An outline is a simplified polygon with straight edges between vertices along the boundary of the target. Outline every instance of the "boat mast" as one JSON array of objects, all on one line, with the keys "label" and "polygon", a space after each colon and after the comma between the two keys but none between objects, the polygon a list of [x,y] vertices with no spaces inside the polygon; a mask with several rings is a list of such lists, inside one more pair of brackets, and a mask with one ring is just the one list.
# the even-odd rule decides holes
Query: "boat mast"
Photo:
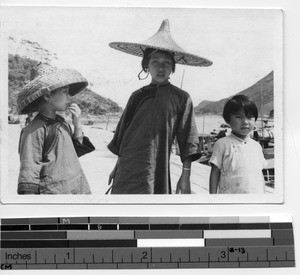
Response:
[{"label": "boat mast", "polygon": [[186,70],[183,70],[182,78],[181,83],[180,89],[181,88],[182,90],[184,77],[185,71]]},{"label": "boat mast", "polygon": [[264,139],[264,134],[263,119],[263,110],[264,108],[263,95],[262,82],[260,86],[261,102],[261,120],[262,136],[263,141]]},{"label": "boat mast", "polygon": [[107,119],[106,126],[106,130],[108,130],[109,121],[110,117],[111,106],[111,102],[109,100],[109,108],[107,114],[106,113]]}]

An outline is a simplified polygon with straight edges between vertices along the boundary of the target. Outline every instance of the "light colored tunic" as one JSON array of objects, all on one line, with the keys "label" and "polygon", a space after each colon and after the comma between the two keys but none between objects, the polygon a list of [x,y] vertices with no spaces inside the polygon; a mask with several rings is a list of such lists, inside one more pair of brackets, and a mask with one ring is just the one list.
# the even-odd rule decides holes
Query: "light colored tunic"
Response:
[{"label": "light colored tunic", "polygon": [[113,153],[119,155],[119,160],[113,183],[112,194],[171,194],[170,173],[169,165],[170,161],[170,154],[175,137],[177,137],[182,163],[185,159],[189,158],[193,161],[200,158],[201,154],[195,120],[192,101],[188,93],[168,83],[163,85],[156,85],[150,84],[133,93],[130,98],[119,122],[114,136],[108,147]]},{"label": "light colored tunic", "polygon": [[248,136],[245,140],[239,138],[232,133],[228,136],[220,139],[214,144],[213,153],[210,159],[210,162],[218,167],[221,172],[219,182],[218,193],[223,194],[234,194],[238,193],[257,194],[263,194],[265,187],[262,170],[267,164],[267,163],[263,155],[262,148],[259,143],[255,141]]},{"label": "light colored tunic", "polygon": [[[59,116],[55,119],[51,119],[38,114],[21,132],[19,145],[20,163],[20,170],[18,182],[18,194],[91,194],[89,185],[81,167],[78,156],[94,151],[94,147],[85,136],[82,144],[72,137],[72,132],[69,126],[62,117]],[[51,148],[49,148],[47,154],[43,151],[45,145],[45,141],[51,131],[51,127],[55,127],[55,136]]]}]

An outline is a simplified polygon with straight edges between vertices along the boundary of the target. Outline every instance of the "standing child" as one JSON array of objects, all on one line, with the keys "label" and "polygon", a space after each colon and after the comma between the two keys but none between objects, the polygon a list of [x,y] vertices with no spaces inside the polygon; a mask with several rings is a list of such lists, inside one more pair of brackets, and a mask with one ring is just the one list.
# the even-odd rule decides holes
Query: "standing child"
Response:
[{"label": "standing child", "polygon": [[164,20],[158,32],[146,41],[139,43],[113,42],[109,46],[126,53],[143,57],[142,62],[142,71],[151,75],[151,83],[132,93],[116,129],[113,139],[108,146],[109,150],[119,156],[116,165],[109,178],[109,185],[113,179],[112,194],[171,194],[170,171],[170,155],[173,142],[176,136],[179,145],[181,160],[183,164],[182,173],[177,185],[176,193],[191,193],[190,178],[191,162],[201,157],[198,135],[195,122],[192,100],[188,93],[172,85],[169,81],[170,74],[175,71],[175,63],[196,66],[208,66],[212,64],[210,61],[186,52],[175,43],[170,33],[168,20]]},{"label": "standing child", "polygon": [[[83,135],[81,123],[81,111],[77,104],[73,103],[67,108],[69,96],[73,96],[81,91],[88,85],[87,80],[80,75],[77,71],[69,69],[64,69],[60,70],[51,66],[38,64],[31,72],[31,80],[22,90],[18,95],[17,100],[18,110],[20,114],[26,114],[38,111],[36,116],[21,132],[19,145],[20,163],[21,161],[18,183],[18,194],[90,194],[91,192],[86,178],[81,167],[78,157],[94,150],[94,146],[90,143],[89,139]],[[64,111],[67,109],[71,112],[74,129],[74,134],[68,123],[60,116],[55,113],[58,111]]]},{"label": "standing child", "polygon": [[256,104],[249,97],[242,95],[237,95],[228,100],[224,106],[223,115],[225,121],[230,125],[232,132],[227,136],[218,140],[214,146],[213,153],[210,160],[211,167],[210,182],[210,193],[231,194],[241,193],[254,194],[263,194],[265,188],[262,170],[266,166],[266,161],[263,155],[262,148],[259,143],[250,138],[250,133],[254,128],[254,124],[258,116],[258,110]]}]

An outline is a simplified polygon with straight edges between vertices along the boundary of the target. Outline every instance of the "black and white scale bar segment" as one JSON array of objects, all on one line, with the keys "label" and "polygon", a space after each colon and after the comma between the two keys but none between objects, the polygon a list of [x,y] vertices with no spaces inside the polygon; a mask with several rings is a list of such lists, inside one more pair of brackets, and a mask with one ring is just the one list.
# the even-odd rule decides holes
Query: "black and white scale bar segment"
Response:
[{"label": "black and white scale bar segment", "polygon": [[238,268],[259,267],[282,267],[295,266],[293,224],[290,216],[258,217],[251,217],[99,217],[19,218],[1,220],[1,269],[66,269],[137,268],[213,268],[234,267]]}]

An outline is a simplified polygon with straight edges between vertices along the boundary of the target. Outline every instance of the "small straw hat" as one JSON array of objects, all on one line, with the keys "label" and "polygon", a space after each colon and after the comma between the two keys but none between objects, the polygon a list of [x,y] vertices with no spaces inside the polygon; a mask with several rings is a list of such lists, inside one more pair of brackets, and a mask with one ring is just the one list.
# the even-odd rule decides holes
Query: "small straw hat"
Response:
[{"label": "small straw hat", "polygon": [[170,28],[168,18],[162,22],[162,23],[158,31],[153,36],[146,40],[139,43],[121,42],[113,42],[108,45],[117,50],[133,55],[143,57],[146,48],[151,48],[153,49],[166,51],[174,53],[175,62],[179,64],[185,65],[196,66],[209,66],[213,63],[207,59],[198,56],[187,52],[176,43],[173,39],[170,32]]},{"label": "small straw hat", "polygon": [[83,90],[88,84],[87,80],[78,72],[72,69],[59,69],[46,64],[38,63],[31,71],[30,79],[32,80],[25,85],[17,96],[17,107],[19,114],[26,114],[38,111],[38,99],[45,94],[53,91],[59,88],[69,85],[69,93],[71,97]]}]

